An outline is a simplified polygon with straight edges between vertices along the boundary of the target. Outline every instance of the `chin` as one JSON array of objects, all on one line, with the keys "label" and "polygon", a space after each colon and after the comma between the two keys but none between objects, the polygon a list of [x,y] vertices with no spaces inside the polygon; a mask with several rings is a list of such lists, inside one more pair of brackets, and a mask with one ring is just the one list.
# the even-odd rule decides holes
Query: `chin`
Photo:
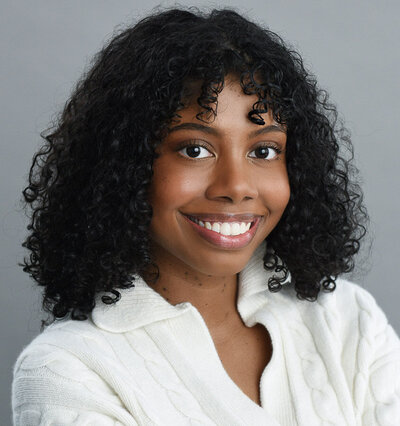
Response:
[{"label": "chin", "polygon": [[210,276],[223,277],[235,275],[243,270],[248,262],[251,256],[247,256],[240,259],[236,256],[235,256],[233,251],[226,251],[226,253],[212,254],[212,261],[199,262],[197,257],[196,262],[184,262],[191,266],[193,270],[197,271],[202,274]]}]

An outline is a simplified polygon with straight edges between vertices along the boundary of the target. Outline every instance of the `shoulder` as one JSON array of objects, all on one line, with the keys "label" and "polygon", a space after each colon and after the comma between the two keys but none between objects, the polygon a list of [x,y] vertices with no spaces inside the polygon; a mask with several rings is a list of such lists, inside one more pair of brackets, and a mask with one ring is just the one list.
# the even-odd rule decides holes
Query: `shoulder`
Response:
[{"label": "shoulder", "polygon": [[103,360],[112,352],[112,348],[101,331],[89,321],[80,321],[67,320],[53,323],[27,345],[20,353],[13,367],[12,398],[13,419],[15,425],[32,424],[64,424],[64,419],[71,419],[71,423],[90,420],[94,424],[116,424],[115,420],[124,420],[122,424],[136,424],[131,416],[126,412],[120,399],[110,381]]},{"label": "shoulder", "polygon": [[360,285],[339,277],[336,281],[336,289],[332,292],[320,292],[316,301],[312,302],[298,299],[293,288],[287,288],[283,287],[282,295],[278,296],[276,303],[280,305],[289,305],[291,309],[300,313],[303,318],[313,317],[322,311],[329,315],[337,316],[341,323],[351,322],[360,317],[363,323],[368,322],[372,323],[379,328],[384,328],[387,324],[387,318],[385,314],[379,306],[371,293]]},{"label": "shoulder", "polygon": [[369,291],[358,284],[342,278],[336,279],[336,289],[331,293],[321,292],[315,305],[315,309],[323,312],[325,318],[331,329],[335,329],[336,334],[344,344],[353,340],[362,341],[366,344],[376,347],[380,339],[385,338],[382,336],[390,336],[393,343],[398,342],[398,338],[395,332],[388,322],[387,316],[377,302],[375,298]]},{"label": "shoulder", "polygon": [[88,341],[94,342],[104,340],[100,330],[89,321],[62,320],[53,323],[31,341],[20,353],[14,366],[14,372],[22,368],[33,367],[47,364],[62,356],[69,357],[70,360],[79,358],[70,355],[76,355],[83,354]]},{"label": "shoulder", "polygon": [[342,338],[343,345],[341,353],[342,363],[346,366],[348,371],[354,371],[353,387],[352,392],[355,406],[361,414],[363,424],[371,424],[382,425],[397,424],[400,420],[400,340],[396,332],[388,322],[387,317],[370,292],[355,284],[341,279],[338,283],[337,302],[337,310],[340,316],[344,319],[342,328],[344,332]]},{"label": "shoulder", "polygon": [[303,316],[313,316],[319,311],[324,310],[333,314],[340,314],[342,320],[353,318],[363,313],[372,316],[379,322],[384,323],[386,319],[385,315],[377,304],[375,299],[370,292],[359,285],[343,278],[336,279],[336,289],[332,292],[328,292],[320,291],[317,299],[314,303],[304,300],[299,300],[296,296],[296,292],[292,286],[283,286],[280,292],[275,293],[271,299],[272,304],[280,308],[287,305],[292,312],[298,312]]},{"label": "shoulder", "polygon": [[[107,351],[107,345],[104,344],[105,338],[101,336],[101,331],[88,321],[63,320],[53,323],[31,341],[20,353],[13,367],[13,393],[15,397],[17,389],[31,386],[39,383],[39,378],[54,383],[65,380],[82,383],[87,390],[93,384],[96,388],[103,383],[99,374],[95,372],[92,366],[96,358],[96,352]],[[36,377],[36,381],[31,380]]]},{"label": "shoulder", "polygon": [[387,317],[370,292],[353,282],[340,278],[336,280],[336,289],[332,292],[320,292],[317,301],[313,302],[298,299],[292,288],[283,288],[281,294],[275,293],[272,298],[275,315],[280,323],[284,320],[283,325],[293,331],[296,335],[301,336],[299,343],[303,342],[307,335],[312,336],[314,342],[320,342],[324,345],[329,344],[337,352],[350,357],[362,354],[367,358],[373,354],[378,357],[381,348],[397,350],[400,346],[400,341],[395,331],[388,322]]},{"label": "shoulder", "polygon": [[362,310],[367,310],[372,311],[376,310],[378,306],[375,299],[371,293],[366,289],[356,283],[339,277],[336,281],[336,290],[332,293],[322,293],[324,301],[331,294],[335,295],[336,301],[337,303],[344,304],[347,302],[351,301]]},{"label": "shoulder", "polygon": [[371,333],[375,335],[386,331],[389,325],[386,315],[377,302],[374,296],[368,290],[353,282],[340,278],[336,282],[336,290],[332,293],[320,293],[320,297],[318,302],[321,307],[338,315],[343,326],[347,326],[351,329],[348,331],[355,331],[356,325],[361,334]]},{"label": "shoulder", "polygon": [[292,348],[288,345],[288,356],[293,360],[299,359],[305,380],[310,386],[326,393],[327,389],[331,388],[339,395],[350,395],[353,407],[362,424],[386,425],[399,423],[392,419],[400,419],[400,340],[393,327],[389,324],[386,316],[370,292],[353,282],[343,279],[337,279],[335,291],[329,293],[321,292],[315,302],[299,300],[290,288],[283,289],[282,294],[276,293],[274,314],[285,333],[286,339],[292,342]]}]

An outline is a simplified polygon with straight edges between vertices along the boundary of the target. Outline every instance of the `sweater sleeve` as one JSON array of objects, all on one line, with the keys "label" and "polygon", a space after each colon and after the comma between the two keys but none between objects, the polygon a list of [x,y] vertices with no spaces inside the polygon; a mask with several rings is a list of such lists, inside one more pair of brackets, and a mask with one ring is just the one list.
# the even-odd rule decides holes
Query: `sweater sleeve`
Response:
[{"label": "sweater sleeve", "polygon": [[361,288],[356,296],[360,311],[359,324],[361,335],[359,352],[369,353],[368,358],[360,357],[357,362],[365,364],[359,366],[360,372],[365,372],[355,379],[367,382],[363,409],[361,415],[363,426],[391,426],[400,425],[400,341],[398,336],[387,320],[386,316],[371,294]]},{"label": "sweater sleeve", "polygon": [[19,356],[14,367],[14,374],[12,386],[12,399],[13,421],[14,426],[55,425],[97,425],[101,426],[134,425],[138,424],[132,415],[126,410],[121,401],[106,382],[98,375],[73,355],[62,349],[48,345],[29,345]]}]

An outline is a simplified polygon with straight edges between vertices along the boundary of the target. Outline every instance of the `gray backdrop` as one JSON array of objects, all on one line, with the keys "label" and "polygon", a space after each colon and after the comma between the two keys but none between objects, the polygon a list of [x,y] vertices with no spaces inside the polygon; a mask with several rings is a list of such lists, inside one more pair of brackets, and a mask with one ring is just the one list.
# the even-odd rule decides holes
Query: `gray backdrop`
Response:
[{"label": "gray backdrop", "polygon": [[[25,253],[19,244],[24,239],[26,223],[19,201],[33,154],[40,143],[39,135],[66,100],[73,85],[92,56],[110,36],[118,24],[135,21],[160,3],[156,1],[56,0],[1,0],[0,23],[1,92],[0,103],[1,114],[0,177],[1,198],[0,213],[0,282],[2,287],[0,317],[1,344],[0,383],[0,425],[11,425],[10,390],[13,363],[21,350],[40,331],[40,290],[17,265]],[[319,78],[320,85],[328,90],[352,133],[356,154],[356,164],[361,170],[366,202],[372,221],[371,234],[374,241],[371,253],[350,278],[369,290],[386,313],[396,332],[400,331],[400,317],[398,313],[399,291],[396,265],[399,257],[399,167],[400,147],[398,139],[400,48],[400,3],[396,1],[329,1],[308,0],[296,1],[248,0],[244,4],[238,0],[227,3],[182,1],[181,5],[212,6],[234,6],[256,21],[267,25],[301,52],[307,65]],[[162,2],[167,7],[174,2]]]}]

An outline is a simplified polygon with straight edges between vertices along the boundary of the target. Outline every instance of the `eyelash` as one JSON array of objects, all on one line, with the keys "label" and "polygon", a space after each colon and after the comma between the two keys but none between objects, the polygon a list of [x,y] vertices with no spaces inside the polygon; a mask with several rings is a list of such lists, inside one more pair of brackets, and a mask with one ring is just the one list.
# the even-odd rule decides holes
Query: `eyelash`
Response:
[{"label": "eyelash", "polygon": [[[193,141],[187,141],[181,144],[176,148],[178,152],[185,148],[193,146],[199,146],[205,149],[209,152],[210,152],[206,144],[203,143],[195,140]],[[276,153],[278,157],[282,152],[282,149],[281,149],[275,145],[269,144],[262,144],[258,146],[251,152],[258,148],[266,148],[273,149]],[[192,158],[181,154],[183,157],[189,160],[194,160],[199,159],[197,158]],[[269,161],[273,161],[273,159],[271,160],[260,158],[252,157],[260,160]],[[199,158],[200,159],[200,160],[205,158]]]}]

